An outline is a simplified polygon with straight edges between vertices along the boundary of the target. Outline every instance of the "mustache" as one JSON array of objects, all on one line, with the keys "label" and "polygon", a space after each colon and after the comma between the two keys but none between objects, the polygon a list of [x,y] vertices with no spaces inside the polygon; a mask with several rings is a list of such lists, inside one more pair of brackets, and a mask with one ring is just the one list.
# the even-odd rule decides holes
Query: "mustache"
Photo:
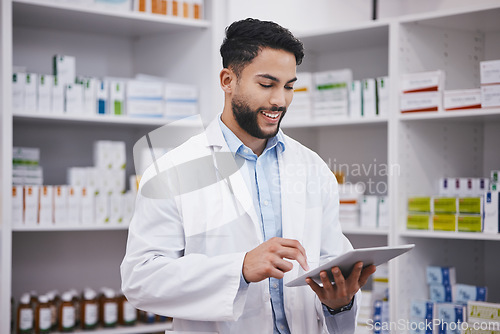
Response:
[{"label": "mustache", "polygon": [[286,112],[287,108],[284,106],[279,107],[275,106],[274,106],[270,108],[259,108],[258,111],[265,111],[265,110],[277,112]]}]

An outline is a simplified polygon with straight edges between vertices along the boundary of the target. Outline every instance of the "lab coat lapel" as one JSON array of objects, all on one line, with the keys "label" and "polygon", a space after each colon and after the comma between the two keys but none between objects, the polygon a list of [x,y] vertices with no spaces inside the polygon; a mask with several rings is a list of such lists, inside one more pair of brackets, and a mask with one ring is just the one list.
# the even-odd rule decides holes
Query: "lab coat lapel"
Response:
[{"label": "lab coat lapel", "polygon": [[[258,219],[256,211],[254,207],[252,197],[243,177],[241,169],[240,167],[236,172],[232,173],[227,179],[226,185],[244,210],[250,217],[255,227],[257,236],[258,236],[260,242],[263,242],[263,238],[260,220]],[[218,119],[217,118],[210,123],[206,130],[207,142],[210,150],[212,148],[216,158],[214,159],[218,160],[217,155],[219,153],[229,153],[230,151],[218,123]],[[231,163],[237,164],[234,160]]]},{"label": "lab coat lapel", "polygon": [[292,151],[287,145],[285,136],[285,145],[286,149],[282,152],[279,150],[278,158],[280,178],[281,192],[282,218],[282,229],[283,237],[297,240],[302,243],[304,229],[306,217],[305,216],[306,190],[306,174],[305,165],[301,163],[297,156],[297,152]]}]

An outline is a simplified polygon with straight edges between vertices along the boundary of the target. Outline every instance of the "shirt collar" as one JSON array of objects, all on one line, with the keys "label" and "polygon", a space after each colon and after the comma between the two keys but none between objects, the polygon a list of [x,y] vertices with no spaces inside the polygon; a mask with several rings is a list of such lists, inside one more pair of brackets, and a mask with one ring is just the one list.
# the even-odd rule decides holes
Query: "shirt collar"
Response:
[{"label": "shirt collar", "polygon": [[[240,153],[246,149],[252,151],[244,145],[240,139],[222,122],[220,113],[217,118],[222,132],[230,151],[236,153]],[[275,137],[269,138],[267,142],[266,147],[263,152],[263,155],[267,151],[275,147],[276,146],[280,151],[278,152],[283,152],[285,149],[284,137],[281,128]]]}]

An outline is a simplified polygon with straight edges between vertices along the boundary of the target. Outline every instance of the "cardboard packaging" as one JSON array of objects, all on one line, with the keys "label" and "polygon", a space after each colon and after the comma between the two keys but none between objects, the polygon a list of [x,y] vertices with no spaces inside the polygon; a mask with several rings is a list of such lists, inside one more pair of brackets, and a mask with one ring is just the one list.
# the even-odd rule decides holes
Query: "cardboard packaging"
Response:
[{"label": "cardboard packaging", "polygon": [[470,109],[474,109],[481,108],[481,89],[467,89],[465,90],[454,90],[444,91],[443,96],[443,107],[445,111],[463,110]]}]

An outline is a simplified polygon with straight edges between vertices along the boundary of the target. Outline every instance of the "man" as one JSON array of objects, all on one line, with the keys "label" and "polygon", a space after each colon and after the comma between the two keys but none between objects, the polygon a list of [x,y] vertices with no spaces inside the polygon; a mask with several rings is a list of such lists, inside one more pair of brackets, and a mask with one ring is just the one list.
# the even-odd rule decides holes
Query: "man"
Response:
[{"label": "man", "polygon": [[[249,19],[233,23],[226,31],[226,37],[221,47],[224,68],[220,74],[220,83],[225,95],[224,109],[202,134],[194,137],[161,158],[156,165],[170,171],[165,193],[170,194],[164,199],[151,199],[139,191],[135,213],[130,226],[127,251],[121,267],[123,291],[129,300],[139,308],[174,317],[174,330],[225,333],[354,333],[359,290],[375,270],[373,265],[362,270],[362,263],[357,263],[349,277],[344,278],[337,267],[332,269],[333,285],[325,272],[321,273],[322,287],[308,278],[306,286],[289,288],[283,284],[353,247],[341,232],[338,217],[338,187],[334,176],[319,156],[282,133],[278,127],[292,100],[296,69],[303,59],[303,46],[289,31],[272,22]],[[228,152],[238,167],[228,173],[221,172],[223,163],[217,156]],[[151,168],[143,176],[141,188],[155,176]],[[208,184],[204,180],[215,175],[218,181]],[[199,163],[206,157],[213,158],[210,163]]]}]

